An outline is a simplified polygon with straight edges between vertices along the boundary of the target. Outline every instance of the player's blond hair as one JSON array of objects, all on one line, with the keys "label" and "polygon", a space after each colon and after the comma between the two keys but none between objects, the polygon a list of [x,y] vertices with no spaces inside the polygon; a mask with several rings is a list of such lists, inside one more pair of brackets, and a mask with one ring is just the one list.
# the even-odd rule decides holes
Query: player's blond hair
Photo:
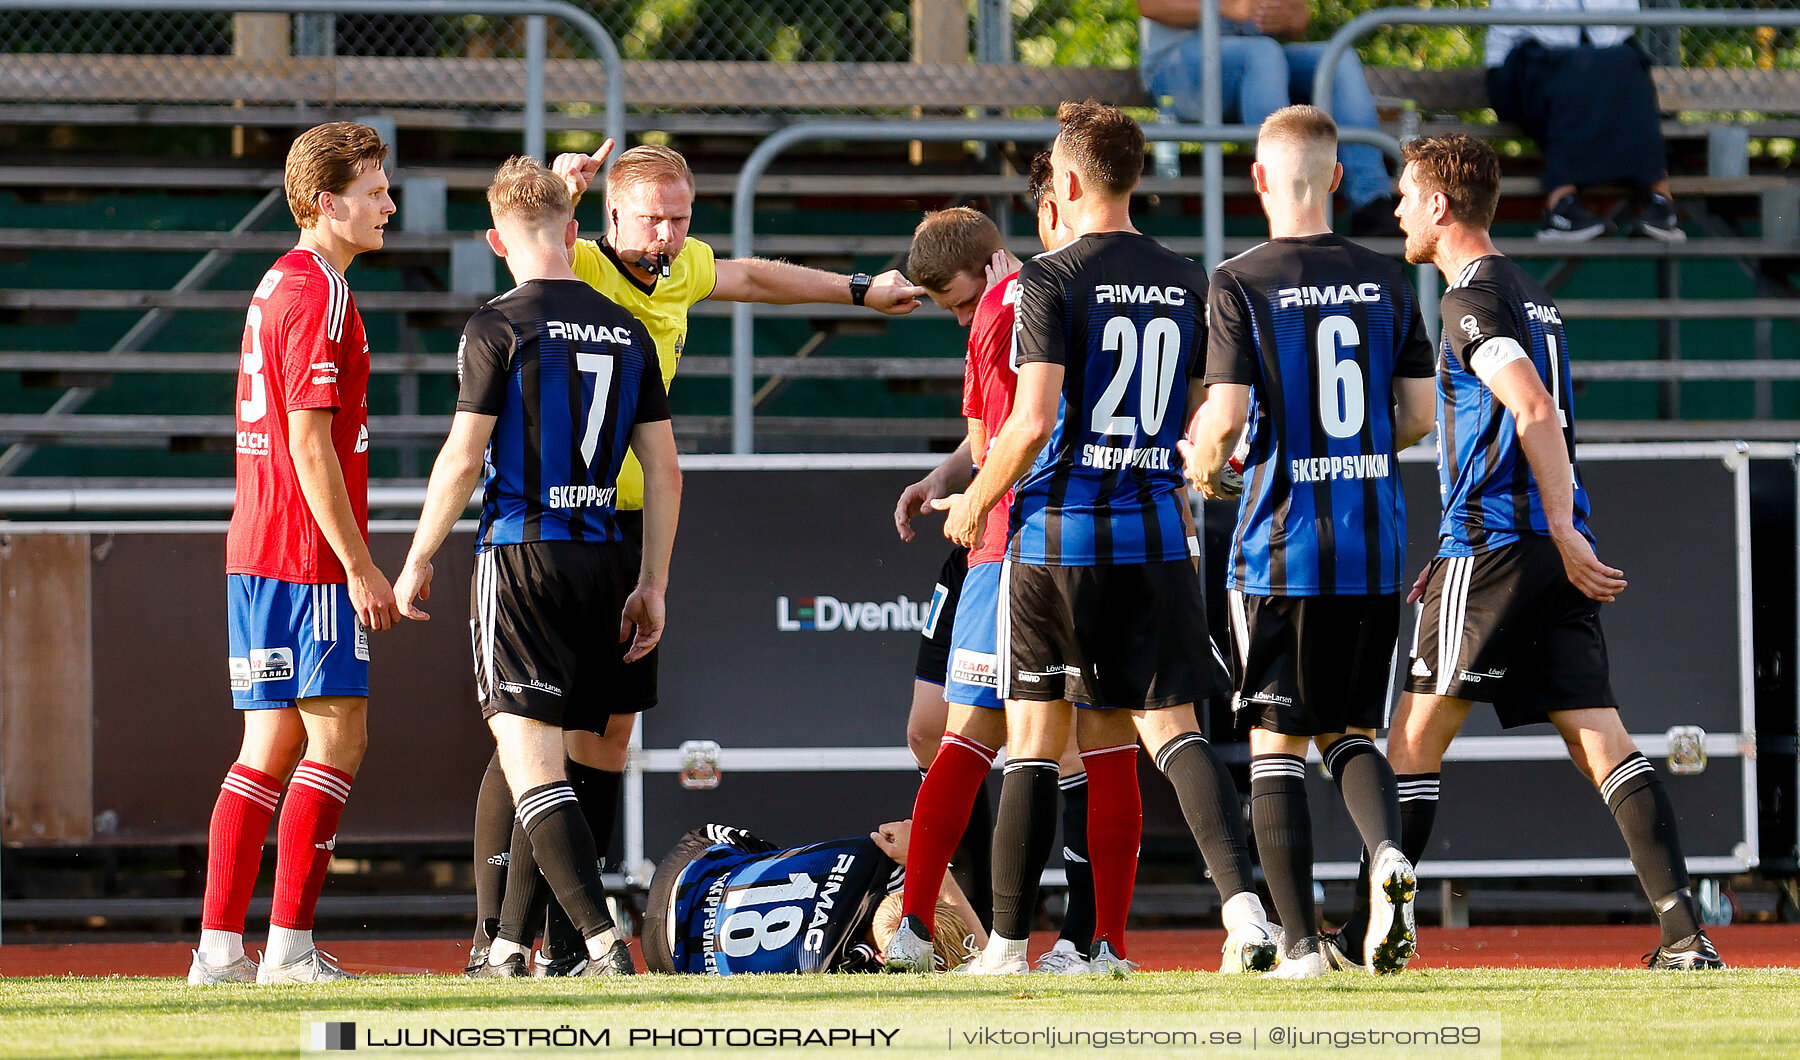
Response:
[{"label": "player's blond hair", "polygon": [[983,280],[987,263],[1004,244],[996,225],[987,215],[971,208],[960,206],[927,213],[916,228],[911,241],[906,274],[912,281],[940,294],[946,291],[959,274],[968,274]]},{"label": "player's blond hair", "polygon": [[565,224],[573,215],[572,201],[565,182],[534,158],[522,155],[510,158],[500,166],[487,190],[487,200],[495,222],[510,221],[535,229]]},{"label": "player's blond hair", "polygon": [[[941,963],[944,970],[953,970],[977,954],[968,946],[969,928],[955,908],[941,901],[936,904],[935,921],[932,941],[934,954]],[[877,940],[891,938],[897,931],[903,915],[903,897],[899,892],[887,896],[878,906],[871,925],[871,932]]]},{"label": "player's blond hair", "polygon": [[352,122],[331,122],[309,129],[294,141],[285,160],[284,189],[290,210],[299,228],[310,229],[321,219],[316,197],[321,193],[342,194],[371,161],[380,166],[389,153],[389,146],[381,140],[378,132],[369,126]]},{"label": "player's blond hair", "polygon": [[1260,125],[1256,147],[1258,160],[1268,173],[1272,188],[1277,180],[1284,180],[1289,186],[1277,189],[1296,201],[1322,201],[1329,196],[1337,156],[1337,125],[1328,113],[1311,105],[1299,104],[1285,107],[1269,115]]},{"label": "player's blond hair", "polygon": [[694,188],[694,178],[688,163],[680,153],[667,147],[655,145],[641,145],[627,150],[617,158],[607,176],[606,193],[610,200],[626,189],[641,184],[685,183],[691,193]]}]

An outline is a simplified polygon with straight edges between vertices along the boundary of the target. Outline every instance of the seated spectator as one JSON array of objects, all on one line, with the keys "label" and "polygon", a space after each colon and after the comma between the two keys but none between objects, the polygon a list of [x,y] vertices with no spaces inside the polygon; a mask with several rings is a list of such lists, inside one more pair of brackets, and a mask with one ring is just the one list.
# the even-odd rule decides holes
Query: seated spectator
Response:
[{"label": "seated spectator", "polygon": [[[645,964],[649,971],[725,975],[764,972],[843,972],[880,970],[880,951],[899,929],[901,897],[911,820],[884,824],[868,835],[784,849],[740,829],[711,824],[686,834],[657,867],[648,894],[642,937]],[[986,944],[986,933],[953,877],[946,876],[939,898],[932,949],[946,970],[962,965]]]},{"label": "seated spectator", "polygon": [[[1501,119],[1518,125],[1538,142],[1544,158],[1542,182],[1547,194],[1538,239],[1581,242],[1599,236],[1608,226],[1578,196],[1580,188],[1603,183],[1625,183],[1635,188],[1640,207],[1630,232],[1669,242],[1685,240],[1670,191],[1656,89],[1649,72],[1650,61],[1627,26],[1491,26],[1486,39],[1487,84],[1492,106]],[[1492,10],[1556,12],[1638,10],[1638,0],[1490,0]]]},{"label": "seated spectator", "polygon": [[[1293,103],[1311,103],[1312,86],[1325,46],[1323,42],[1282,44],[1279,39],[1297,39],[1305,32],[1311,16],[1306,0],[1219,0],[1221,35],[1220,47],[1223,118],[1255,126],[1272,113]],[[1158,101],[1172,100],[1174,111],[1183,121],[1200,122],[1202,60],[1198,32],[1201,0],[1137,0],[1140,13],[1140,75],[1147,92]],[[1381,151],[1370,145],[1340,144],[1339,157],[1344,169],[1342,189],[1351,206],[1350,236],[1399,236],[1393,212],[1392,188]],[[1378,113],[1358,58],[1352,51],[1341,60],[1333,86],[1332,113],[1341,128],[1376,130]]]}]

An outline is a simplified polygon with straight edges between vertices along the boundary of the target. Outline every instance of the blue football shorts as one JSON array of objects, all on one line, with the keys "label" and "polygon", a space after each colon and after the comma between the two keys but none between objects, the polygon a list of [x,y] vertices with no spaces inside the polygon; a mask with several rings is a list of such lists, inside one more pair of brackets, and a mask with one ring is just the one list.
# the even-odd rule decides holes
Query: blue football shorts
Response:
[{"label": "blue football shorts", "polygon": [[300,698],[369,696],[368,634],[357,618],[345,584],[299,584],[253,575],[228,575],[228,628],[230,685],[235,708],[242,710],[290,707]]}]

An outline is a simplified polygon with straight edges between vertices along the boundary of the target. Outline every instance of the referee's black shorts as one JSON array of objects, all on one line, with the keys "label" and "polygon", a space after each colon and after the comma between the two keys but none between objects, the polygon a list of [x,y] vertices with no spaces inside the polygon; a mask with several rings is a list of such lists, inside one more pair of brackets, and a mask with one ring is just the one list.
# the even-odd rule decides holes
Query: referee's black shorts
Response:
[{"label": "referee's black shorts", "polygon": [[627,564],[628,546],[558,540],[496,546],[477,555],[472,582],[471,631],[478,699],[484,719],[498,713],[516,714],[566,729],[604,733],[611,715],[630,712],[622,697],[625,646],[618,639],[621,611],[638,572],[635,558]]},{"label": "referee's black shorts", "polygon": [[[646,712],[658,705],[658,671],[660,656],[660,644],[641,658],[623,665],[620,671],[615,714],[632,714]],[[641,509],[615,511],[615,519],[625,539],[627,571],[634,585],[641,558],[643,531],[643,513]]]},{"label": "referee's black shorts", "polygon": [[1546,536],[1532,534],[1510,544],[1468,557],[1434,557],[1420,610],[1407,691],[1492,703],[1503,727],[1511,728],[1547,720],[1549,713],[1563,710],[1617,707],[1597,602],[1581,593],[1568,579],[1555,544]]},{"label": "referee's black shorts", "polygon": [[1018,563],[1008,558],[1001,574],[1002,622],[996,638],[1001,657],[1000,696],[1005,700],[1050,701],[1066,699],[1083,706],[1102,709],[1163,709],[1228,693],[1226,672],[1209,636],[1202,586],[1191,560],[1097,566],[1053,566]]},{"label": "referee's black shorts", "polygon": [[1383,725],[1392,688],[1400,611],[1398,594],[1362,595],[1261,596],[1231,590],[1228,598],[1237,694],[1234,705],[1238,722],[1285,735],[1309,737]]},{"label": "referee's black shorts", "polygon": [[920,681],[940,685],[945,684],[952,643],[954,620],[967,570],[968,549],[957,545],[950,553],[943,564],[934,589],[925,625],[922,631],[915,664],[915,678]]}]

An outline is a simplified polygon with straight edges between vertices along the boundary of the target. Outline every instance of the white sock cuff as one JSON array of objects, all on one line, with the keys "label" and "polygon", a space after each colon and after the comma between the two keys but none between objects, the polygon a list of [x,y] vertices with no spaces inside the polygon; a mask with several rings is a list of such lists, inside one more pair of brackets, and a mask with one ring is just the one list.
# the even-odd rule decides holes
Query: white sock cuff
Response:
[{"label": "white sock cuff", "polygon": [[1268,926],[1268,918],[1259,896],[1252,891],[1243,891],[1234,896],[1223,904],[1221,914],[1223,925],[1228,932],[1245,926],[1256,925]]}]

